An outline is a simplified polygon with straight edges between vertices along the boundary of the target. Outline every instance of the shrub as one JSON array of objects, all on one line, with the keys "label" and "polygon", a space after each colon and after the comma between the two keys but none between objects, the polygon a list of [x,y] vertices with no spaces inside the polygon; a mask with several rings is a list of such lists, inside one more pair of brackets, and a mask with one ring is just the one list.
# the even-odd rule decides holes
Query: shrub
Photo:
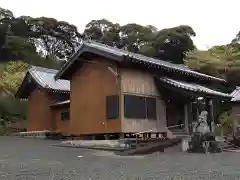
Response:
[{"label": "shrub", "polygon": [[216,134],[217,135],[228,135],[232,133],[233,129],[233,120],[231,116],[231,111],[226,111],[219,115],[218,119],[219,125],[218,123],[215,130]]}]

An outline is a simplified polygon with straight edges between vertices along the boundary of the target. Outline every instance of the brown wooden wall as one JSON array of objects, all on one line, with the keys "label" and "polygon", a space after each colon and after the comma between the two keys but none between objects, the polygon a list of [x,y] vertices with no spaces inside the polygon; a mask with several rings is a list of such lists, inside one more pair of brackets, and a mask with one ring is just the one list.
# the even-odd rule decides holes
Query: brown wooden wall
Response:
[{"label": "brown wooden wall", "polygon": [[71,103],[70,116],[71,119],[69,128],[70,134],[74,135],[87,134],[97,133],[116,132],[121,132],[121,122],[120,118],[115,120],[107,120],[106,113],[106,96],[112,95],[119,94],[120,88],[120,83],[117,77],[112,74],[108,69],[110,63],[106,60],[100,59],[94,59],[94,63],[85,63],[82,68],[77,71],[72,77],[71,82],[71,90],[70,99]]},{"label": "brown wooden wall", "polygon": [[52,111],[53,115],[53,119],[55,123],[55,131],[58,132],[62,133],[63,135],[68,136],[69,134],[69,126],[70,120],[64,120],[66,121],[61,120],[61,112],[70,108],[66,107],[60,107],[58,108],[53,108]]},{"label": "brown wooden wall", "polygon": [[49,96],[45,90],[41,89],[35,89],[30,95],[28,99],[28,131],[37,131],[50,130],[54,130],[55,128],[55,124],[53,120],[51,109],[49,106],[54,100]]}]

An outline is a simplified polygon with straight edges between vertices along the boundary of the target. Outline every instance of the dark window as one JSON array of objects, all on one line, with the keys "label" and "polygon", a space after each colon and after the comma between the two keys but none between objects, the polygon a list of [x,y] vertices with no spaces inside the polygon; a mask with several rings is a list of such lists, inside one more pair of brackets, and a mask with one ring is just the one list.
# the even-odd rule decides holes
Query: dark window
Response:
[{"label": "dark window", "polygon": [[69,120],[70,116],[70,114],[69,110],[67,110],[62,112],[61,113],[61,120],[66,121],[64,120]]},{"label": "dark window", "polygon": [[146,118],[145,107],[145,102],[144,97],[138,96],[129,95],[125,95],[124,98],[124,109],[125,117],[128,118]]},{"label": "dark window", "polygon": [[146,115],[147,113],[147,118],[150,119],[157,119],[156,116],[156,100],[157,99],[148,97],[147,99],[146,97],[146,107],[147,111]]},{"label": "dark window", "polygon": [[119,115],[119,97],[118,95],[114,95],[112,96],[107,96],[106,102],[107,114],[107,119],[117,119]]},{"label": "dark window", "polygon": [[141,96],[129,95],[125,95],[124,98],[124,114],[126,118],[147,119],[156,119],[156,98],[145,97]]}]

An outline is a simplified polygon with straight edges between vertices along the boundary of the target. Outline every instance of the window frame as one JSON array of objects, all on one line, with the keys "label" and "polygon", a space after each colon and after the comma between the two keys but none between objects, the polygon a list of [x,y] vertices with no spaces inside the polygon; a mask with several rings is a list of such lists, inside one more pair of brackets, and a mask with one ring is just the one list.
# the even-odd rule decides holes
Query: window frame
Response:
[{"label": "window frame", "polygon": [[[124,118],[131,119],[144,119],[153,120],[157,120],[157,97],[144,96],[140,95],[127,94],[123,94],[124,96]],[[127,105],[127,104],[126,100],[127,102],[127,97],[131,97],[142,98],[144,99],[144,110],[139,110],[140,112],[144,111],[144,116],[142,113],[142,116],[134,115],[126,114],[128,113],[132,110],[127,109],[127,106],[133,107],[132,106],[134,105]],[[151,100],[149,99],[154,100],[154,110],[148,111],[149,107],[150,109],[149,105],[152,103],[147,103],[148,100]],[[152,112],[155,114],[153,116],[152,114],[150,118],[149,119],[149,114],[147,113]],[[134,104],[134,102],[131,103]],[[141,106],[142,105],[138,106],[141,107]],[[136,109],[135,111],[137,111]]]}]

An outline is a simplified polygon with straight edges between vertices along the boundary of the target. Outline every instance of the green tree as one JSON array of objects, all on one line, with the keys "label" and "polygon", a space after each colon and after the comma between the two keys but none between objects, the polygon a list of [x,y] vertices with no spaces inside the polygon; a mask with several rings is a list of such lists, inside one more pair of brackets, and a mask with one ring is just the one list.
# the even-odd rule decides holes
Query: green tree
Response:
[{"label": "green tree", "polygon": [[0,62],[5,62],[10,60],[27,59],[28,59],[28,55],[35,56],[33,57],[38,56],[35,45],[30,41],[29,36],[30,35],[28,26],[23,19],[24,18],[15,18],[12,12],[8,10],[1,8],[0,9],[0,57],[1,61]]},{"label": "green tree", "polygon": [[1,126],[5,127],[6,129],[6,125],[15,121],[21,121],[26,119],[26,102],[24,101],[18,101],[20,100],[14,98],[14,95],[19,87],[24,76],[27,70],[27,64],[21,61],[10,61],[10,62],[2,64],[0,64],[0,95],[0,112]]},{"label": "green tree", "polygon": [[150,43],[147,44],[147,49],[149,49],[154,53],[151,55],[160,59],[172,62],[178,64],[183,64],[183,60],[185,56],[185,52],[189,51],[194,49],[194,44],[191,38],[192,37],[196,35],[194,31],[190,26],[183,25],[175,27],[166,29],[159,30],[161,31],[154,32],[154,35],[152,35],[152,39]]},{"label": "green tree", "polygon": [[84,33],[84,37],[106,44],[120,48],[124,48],[130,51],[146,55],[152,57],[156,57],[163,60],[170,61],[174,63],[183,63],[183,59],[186,51],[194,49],[194,45],[191,37],[195,36],[195,33],[191,27],[183,25],[171,28],[161,30],[157,30],[157,28],[151,25],[145,26],[139,25],[134,23],[128,24],[121,26],[118,24],[113,23],[105,19],[99,20],[94,20],[88,23],[85,29]]},{"label": "green tree", "polygon": [[0,87],[1,93],[2,95],[6,95],[15,96],[13,95],[17,92],[16,91],[20,85],[22,80],[26,73],[27,69],[27,64],[21,61],[10,61],[10,62],[3,64],[1,64],[0,81]]},{"label": "green tree", "polygon": [[20,59],[23,60],[29,59],[33,57],[37,58],[39,55],[47,59],[66,59],[74,53],[78,47],[81,38],[81,34],[77,30],[76,26],[75,26],[63,21],[57,21],[56,19],[44,17],[37,18],[33,18],[28,16],[15,17],[11,11],[1,8],[0,9],[0,57],[1,61],[16,60]]},{"label": "green tree", "polygon": [[121,44],[122,46],[127,48],[129,51],[138,53],[142,46],[147,45],[151,39],[150,39],[152,35],[152,27],[148,26],[143,26],[136,24],[128,24],[121,27]]},{"label": "green tree", "polygon": [[90,39],[112,46],[121,47],[120,44],[120,34],[119,36],[120,30],[120,26],[119,24],[115,24],[105,19],[101,19],[99,20],[93,20],[88,23],[85,28],[83,35],[84,39]]},{"label": "green tree", "polygon": [[58,21],[53,18],[42,17],[38,18],[33,18],[29,20],[28,21],[29,26],[32,33],[30,38],[40,50],[42,55],[43,55],[47,58],[54,59],[66,59],[70,57],[76,50],[79,46],[79,43],[82,36],[77,30],[77,27],[66,22],[62,21]]},{"label": "green tree", "polygon": [[217,46],[213,47],[206,51],[197,51],[199,50],[190,51],[186,53],[185,64],[189,66],[190,68],[200,72],[224,78],[231,84],[234,85],[239,85],[240,71],[240,45],[238,44],[227,44],[229,45]]}]

